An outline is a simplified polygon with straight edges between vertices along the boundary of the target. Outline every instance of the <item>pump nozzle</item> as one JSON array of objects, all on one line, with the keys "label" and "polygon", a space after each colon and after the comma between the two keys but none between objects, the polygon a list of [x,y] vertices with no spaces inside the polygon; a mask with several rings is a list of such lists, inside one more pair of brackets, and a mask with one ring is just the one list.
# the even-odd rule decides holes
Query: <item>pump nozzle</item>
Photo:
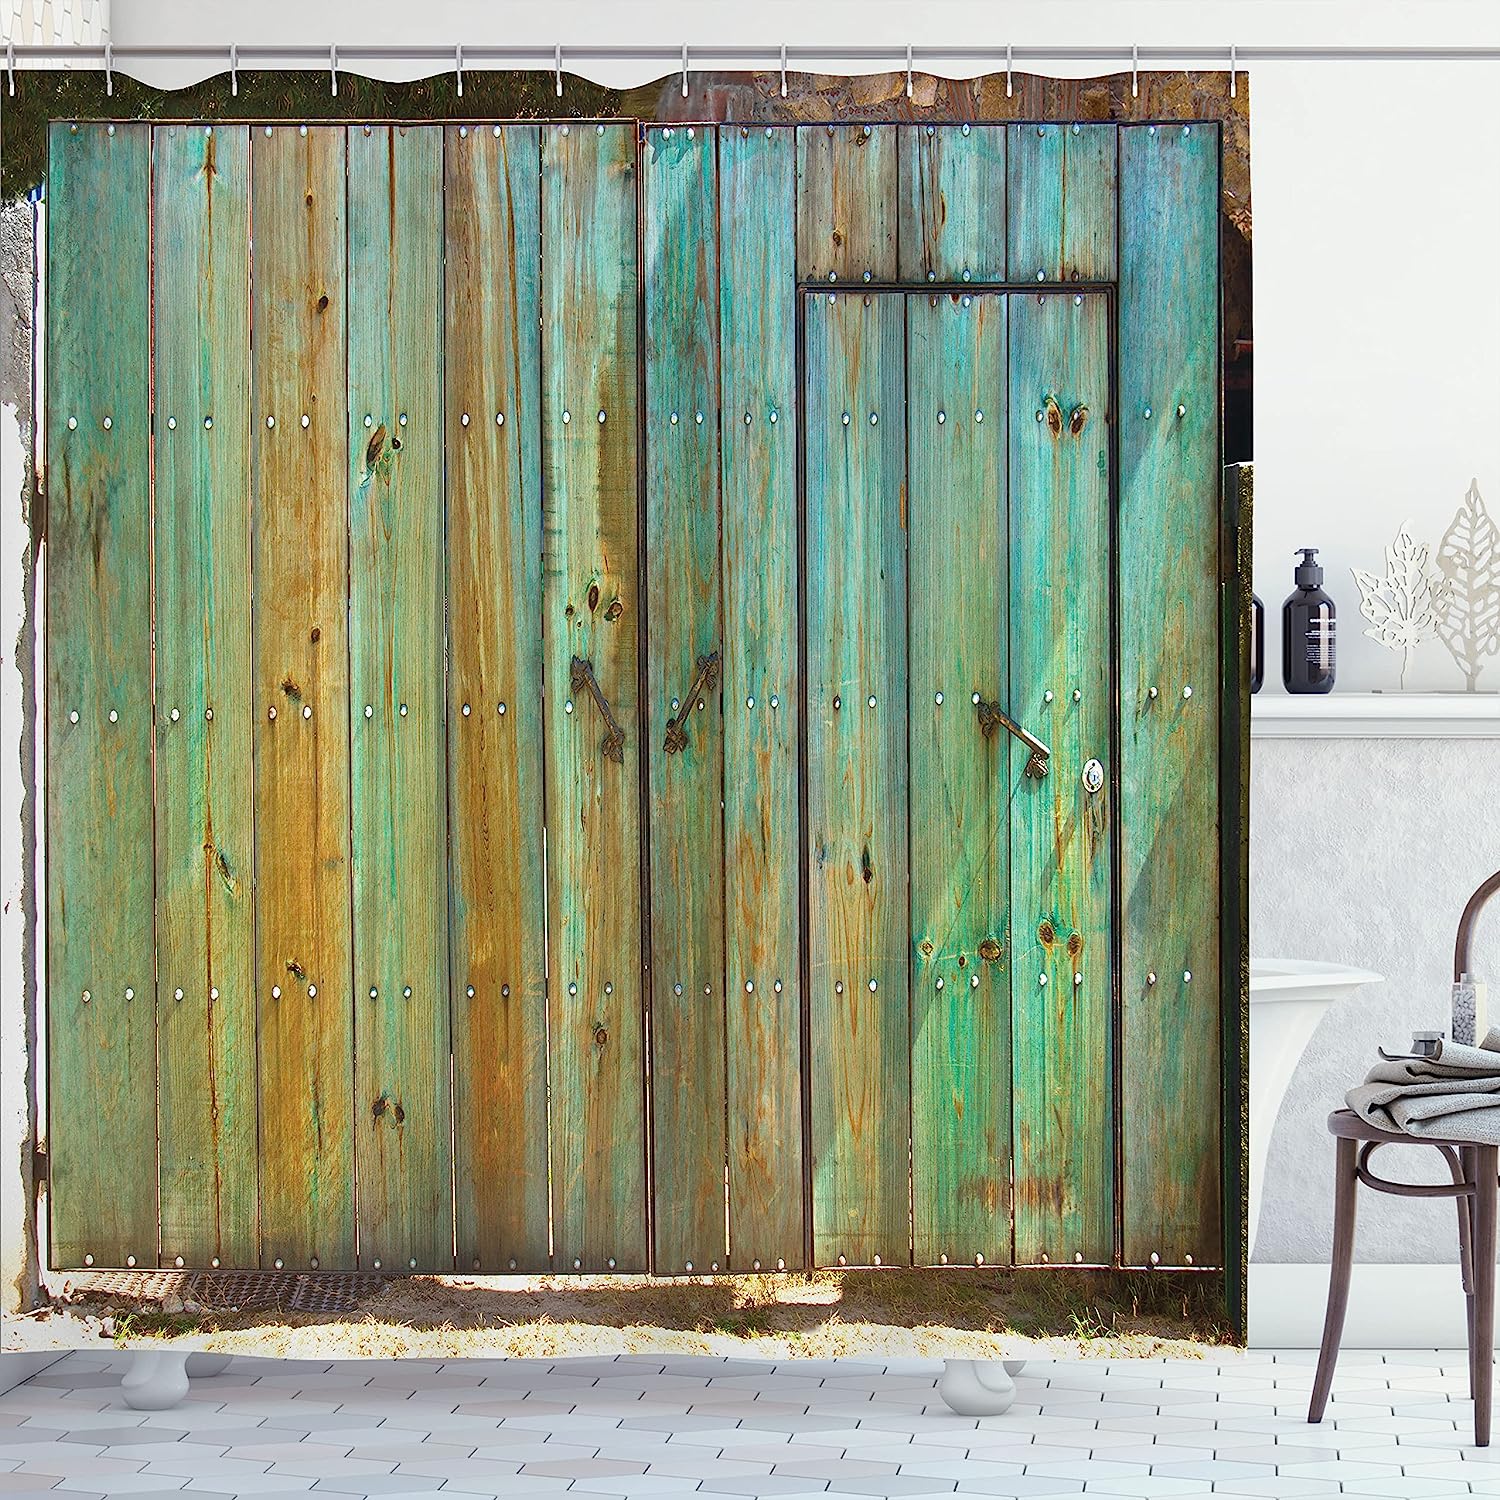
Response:
[{"label": "pump nozzle", "polygon": [[1318,548],[1299,548],[1302,560],[1295,569],[1295,582],[1299,588],[1315,588],[1321,586],[1324,579],[1324,569],[1316,561]]}]

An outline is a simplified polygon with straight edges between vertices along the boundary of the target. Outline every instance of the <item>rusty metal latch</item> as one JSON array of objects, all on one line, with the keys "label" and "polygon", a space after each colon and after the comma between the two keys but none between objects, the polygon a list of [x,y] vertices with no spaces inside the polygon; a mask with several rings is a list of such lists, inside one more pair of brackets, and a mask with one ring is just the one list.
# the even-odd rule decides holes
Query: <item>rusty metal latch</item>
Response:
[{"label": "rusty metal latch", "polygon": [[712,691],[717,685],[719,676],[720,654],[715,651],[698,657],[695,666],[695,674],[687,694],[680,702],[680,707],[668,721],[664,747],[667,754],[673,754],[686,748],[689,742],[686,730],[686,721],[703,693]]},{"label": "rusty metal latch", "polygon": [[998,703],[981,700],[977,704],[978,725],[986,739],[992,735],[996,727],[1004,727],[1028,748],[1029,753],[1023,773],[1038,780],[1046,777],[1048,769],[1049,747],[1023,727],[1001,709]]},{"label": "rusty metal latch", "polygon": [[622,765],[624,760],[624,734],[599,686],[591,664],[587,659],[575,656],[571,660],[570,683],[574,693],[586,686],[607,728],[599,749],[608,758]]}]

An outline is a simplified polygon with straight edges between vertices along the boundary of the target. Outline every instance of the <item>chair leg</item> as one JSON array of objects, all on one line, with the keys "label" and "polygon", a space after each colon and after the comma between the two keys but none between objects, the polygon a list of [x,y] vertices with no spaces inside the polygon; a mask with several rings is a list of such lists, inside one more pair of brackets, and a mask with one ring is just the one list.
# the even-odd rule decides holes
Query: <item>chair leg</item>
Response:
[{"label": "chair leg", "polygon": [[1455,1199],[1458,1221],[1461,1277],[1466,1303],[1466,1316],[1469,1359],[1469,1387],[1472,1400],[1475,1388],[1475,1348],[1474,1329],[1475,1303],[1473,1269],[1473,1204],[1472,1185],[1478,1180],[1473,1147],[1459,1147],[1459,1169],[1455,1177],[1456,1183],[1471,1185],[1471,1191],[1459,1194]]},{"label": "chair leg", "polygon": [[1490,1437],[1493,1370],[1496,1257],[1497,1253],[1497,1174],[1500,1170],[1500,1147],[1480,1146],[1474,1150],[1475,1188],[1472,1231],[1475,1293],[1474,1320],[1470,1343],[1474,1390],[1476,1446],[1488,1446]]},{"label": "chair leg", "polygon": [[1333,1245],[1329,1292],[1322,1342],[1308,1417],[1309,1424],[1321,1422],[1327,1404],[1344,1324],[1350,1284],[1355,1233],[1357,1178],[1355,1174],[1357,1141],[1340,1137],[1337,1142]]}]

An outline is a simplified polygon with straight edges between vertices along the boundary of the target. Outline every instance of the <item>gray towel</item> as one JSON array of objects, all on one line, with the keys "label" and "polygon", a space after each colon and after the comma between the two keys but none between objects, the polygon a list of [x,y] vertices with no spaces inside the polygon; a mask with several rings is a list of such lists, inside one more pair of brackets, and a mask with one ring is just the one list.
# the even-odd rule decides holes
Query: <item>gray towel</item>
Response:
[{"label": "gray towel", "polygon": [[1437,1058],[1376,1063],[1363,1084],[1348,1090],[1346,1105],[1369,1123],[1381,1129],[1421,1137],[1461,1140],[1490,1145],[1500,1144],[1500,1030],[1492,1028],[1478,1047],[1442,1042]]}]

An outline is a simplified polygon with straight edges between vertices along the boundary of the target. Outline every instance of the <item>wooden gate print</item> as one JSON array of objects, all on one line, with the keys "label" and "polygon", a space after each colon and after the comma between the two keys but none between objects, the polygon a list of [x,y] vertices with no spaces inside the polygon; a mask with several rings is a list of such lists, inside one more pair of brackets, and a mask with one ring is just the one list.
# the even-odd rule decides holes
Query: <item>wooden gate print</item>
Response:
[{"label": "wooden gate print", "polygon": [[47,1003],[51,1255],[54,1265],[692,1274],[845,1265],[1222,1265],[1218,128],[1211,124],[704,126],[573,122],[427,125],[54,125],[47,195],[46,583]]}]

